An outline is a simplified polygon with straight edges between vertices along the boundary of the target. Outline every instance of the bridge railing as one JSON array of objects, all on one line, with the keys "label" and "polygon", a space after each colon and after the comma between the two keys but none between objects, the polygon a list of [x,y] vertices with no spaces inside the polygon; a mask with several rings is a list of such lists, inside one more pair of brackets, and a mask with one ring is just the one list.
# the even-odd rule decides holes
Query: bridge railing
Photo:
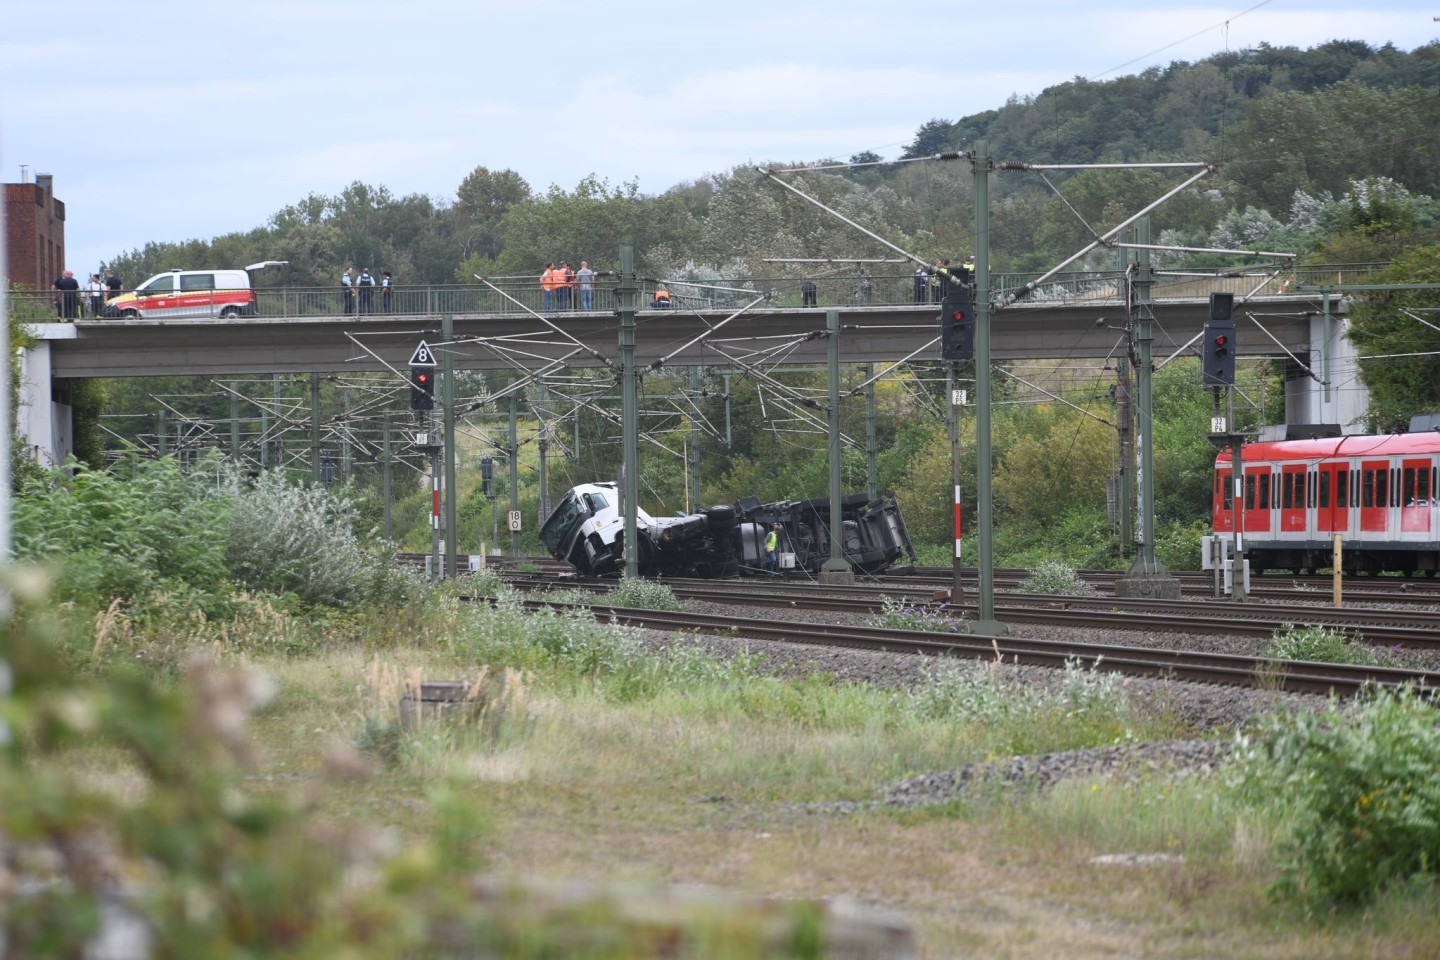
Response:
[{"label": "bridge railing", "polygon": [[[493,282],[499,291],[483,284],[396,285],[387,292],[381,287],[353,288],[349,301],[339,285],[323,287],[259,287],[255,289],[257,315],[271,319],[354,316],[470,314],[522,314],[529,310],[547,315],[579,311],[583,306],[580,289],[544,291],[534,278],[503,278]],[[1306,266],[1271,277],[1241,272],[1220,277],[1161,272],[1152,290],[1153,299],[1198,299],[1214,292],[1271,296],[1294,293],[1296,287],[1364,283],[1387,263],[1349,263]],[[815,307],[896,306],[937,303],[939,289],[929,284],[917,291],[912,273],[815,277]],[[711,286],[745,288],[739,293],[677,280],[666,284],[673,297],[672,309],[737,309],[763,292],[769,295],[768,307],[804,307],[803,277],[781,276],[714,281]],[[1115,272],[1074,272],[1054,275],[1025,298],[1026,302],[1118,301],[1123,295],[1123,278]],[[56,292],[17,289],[10,293],[11,310],[21,319],[33,322],[57,321]],[[590,311],[608,313],[615,309],[617,280],[612,277],[597,277],[589,301]],[[1040,275],[997,272],[991,276],[993,296],[1000,301]],[[651,310],[655,284],[642,283],[637,307]],[[90,319],[88,296],[80,297],[85,319]]]}]

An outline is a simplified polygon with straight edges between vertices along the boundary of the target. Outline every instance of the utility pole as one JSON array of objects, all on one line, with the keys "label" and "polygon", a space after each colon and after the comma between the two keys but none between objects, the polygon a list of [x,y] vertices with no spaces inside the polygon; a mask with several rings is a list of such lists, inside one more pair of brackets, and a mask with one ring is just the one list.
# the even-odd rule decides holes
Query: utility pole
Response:
[{"label": "utility pole", "polygon": [[873,380],[874,372],[874,364],[868,361],[864,366],[864,373],[866,380],[866,431],[867,495],[872,502],[878,497],[877,460],[878,452],[876,421],[876,392]]},{"label": "utility pole", "polygon": [[969,626],[970,632],[991,636],[1006,636],[1009,632],[1008,626],[995,620],[994,607],[993,522],[992,476],[993,464],[992,449],[990,335],[991,296],[988,256],[989,252],[989,216],[988,179],[992,165],[986,139],[977,140],[972,157],[976,218],[975,241],[975,321],[974,358],[977,408],[976,427],[977,468],[976,475],[978,559],[978,619]]},{"label": "utility pole", "polygon": [[1140,540],[1136,559],[1125,576],[1117,580],[1115,591],[1117,597],[1169,599],[1179,599],[1180,584],[1156,557],[1155,551],[1153,406],[1152,401],[1152,330],[1151,289],[1154,281],[1151,263],[1149,216],[1143,216],[1136,223],[1135,230],[1139,246],[1134,282],[1134,332],[1137,418],[1135,436],[1138,458],[1136,471],[1139,496],[1139,524]]},{"label": "utility pole", "polygon": [[444,492],[445,576],[452,579],[457,575],[457,550],[455,542],[458,530],[457,507],[457,475],[455,429],[455,387],[454,354],[449,345],[454,342],[453,314],[442,314],[442,342],[445,346],[442,362],[444,390],[442,397],[444,472],[443,480]]},{"label": "utility pole", "polygon": [[617,291],[621,324],[620,345],[622,372],[622,465],[621,490],[624,525],[624,577],[638,578],[637,522],[639,457],[638,444],[638,390],[635,360],[635,342],[636,282],[634,268],[633,246],[626,244],[620,248],[620,279]]},{"label": "utility pole", "polygon": [[830,525],[830,557],[823,563],[818,577],[821,583],[854,583],[854,573],[848,561],[843,558],[843,546],[844,532],[842,510],[840,394],[839,384],[840,374],[840,315],[837,309],[826,310],[828,347],[828,429]]}]

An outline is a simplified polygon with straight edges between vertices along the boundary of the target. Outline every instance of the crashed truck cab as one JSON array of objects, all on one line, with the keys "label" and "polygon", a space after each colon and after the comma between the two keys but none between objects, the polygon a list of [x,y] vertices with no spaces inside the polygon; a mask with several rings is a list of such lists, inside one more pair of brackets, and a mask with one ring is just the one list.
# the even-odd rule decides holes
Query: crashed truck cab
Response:
[{"label": "crashed truck cab", "polygon": [[[734,507],[718,506],[696,514],[657,518],[638,508],[636,513],[639,574],[711,578],[735,576],[738,571],[731,544],[731,535],[735,522]],[[618,487],[614,482],[580,484],[570,489],[543,524],[539,537],[551,556],[569,563],[584,576],[616,576],[624,571],[624,520]]]}]

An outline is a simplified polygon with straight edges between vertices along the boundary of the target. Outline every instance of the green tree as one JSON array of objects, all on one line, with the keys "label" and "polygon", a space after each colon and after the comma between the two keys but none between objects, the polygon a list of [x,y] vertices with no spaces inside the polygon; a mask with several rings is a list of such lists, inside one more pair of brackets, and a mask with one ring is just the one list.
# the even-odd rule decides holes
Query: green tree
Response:
[{"label": "green tree", "polygon": [[[1353,300],[1348,335],[1359,353],[1361,375],[1371,394],[1371,421],[1373,428],[1383,431],[1406,425],[1413,414],[1440,411],[1440,333],[1423,320],[1433,318],[1440,305],[1440,289],[1369,291]],[[1440,243],[1413,250],[1397,258],[1390,267],[1374,276],[1369,282],[1403,284],[1426,283],[1440,284]]]}]

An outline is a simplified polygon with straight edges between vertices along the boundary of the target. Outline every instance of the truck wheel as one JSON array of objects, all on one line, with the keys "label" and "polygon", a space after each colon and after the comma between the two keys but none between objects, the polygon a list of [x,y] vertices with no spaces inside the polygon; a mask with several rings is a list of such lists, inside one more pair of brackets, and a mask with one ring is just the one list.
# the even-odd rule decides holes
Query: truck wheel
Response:
[{"label": "truck wheel", "polygon": [[223,319],[234,319],[240,317],[240,312],[238,308],[232,306],[222,309],[220,316]]}]

